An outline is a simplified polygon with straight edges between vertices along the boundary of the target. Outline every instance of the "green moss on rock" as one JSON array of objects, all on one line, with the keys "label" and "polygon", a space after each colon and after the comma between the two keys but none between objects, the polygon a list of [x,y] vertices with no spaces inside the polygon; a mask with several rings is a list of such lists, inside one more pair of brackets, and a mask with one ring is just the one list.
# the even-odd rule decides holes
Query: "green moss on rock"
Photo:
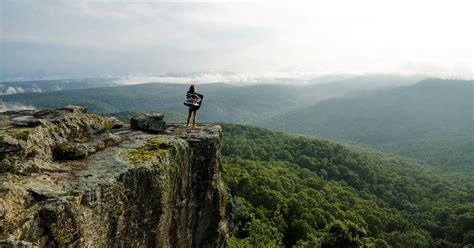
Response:
[{"label": "green moss on rock", "polygon": [[10,163],[0,162],[0,173],[16,173],[18,172],[18,168],[17,168],[16,164],[12,163]]},{"label": "green moss on rock", "polygon": [[109,131],[113,129],[114,123],[112,121],[108,119],[104,119],[103,123],[105,131]]},{"label": "green moss on rock", "polygon": [[29,136],[32,132],[32,129],[12,129],[7,132],[13,137],[17,139],[23,140],[27,140]]},{"label": "green moss on rock", "polygon": [[56,147],[55,152],[54,150],[56,159],[62,160],[63,159],[69,160],[69,159],[73,160],[78,159],[83,159],[87,157],[87,153],[74,148],[65,143],[63,143]]},{"label": "green moss on rock", "polygon": [[149,160],[166,155],[168,150],[173,146],[168,142],[161,140],[157,137],[155,137],[147,140],[146,144],[135,149],[121,154],[127,157],[132,164],[136,165],[140,165]]},{"label": "green moss on rock", "polygon": [[0,222],[0,237],[5,234],[8,233],[15,228],[15,225],[11,222],[7,220],[3,220],[1,221]]},{"label": "green moss on rock", "polygon": [[59,247],[64,247],[70,244],[71,243],[70,238],[68,235],[64,235],[58,227],[59,226],[55,223],[52,223],[49,227],[55,241]]}]

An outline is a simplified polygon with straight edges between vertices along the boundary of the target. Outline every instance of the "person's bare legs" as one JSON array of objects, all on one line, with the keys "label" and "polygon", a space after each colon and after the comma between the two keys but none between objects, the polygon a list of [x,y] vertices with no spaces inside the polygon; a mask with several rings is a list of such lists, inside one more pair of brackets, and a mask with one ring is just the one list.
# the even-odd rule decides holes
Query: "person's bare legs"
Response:
[{"label": "person's bare legs", "polygon": [[186,127],[188,127],[190,122],[191,114],[192,116],[193,111],[189,110],[188,113],[187,122]]},{"label": "person's bare legs", "polygon": [[193,113],[192,127],[194,128],[195,126],[197,111],[196,109],[194,112],[193,110],[194,115]]}]

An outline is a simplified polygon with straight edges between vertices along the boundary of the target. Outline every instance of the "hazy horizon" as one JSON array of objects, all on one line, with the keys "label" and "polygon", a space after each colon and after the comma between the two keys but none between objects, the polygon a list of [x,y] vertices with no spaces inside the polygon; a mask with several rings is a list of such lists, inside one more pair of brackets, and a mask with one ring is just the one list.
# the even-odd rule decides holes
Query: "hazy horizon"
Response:
[{"label": "hazy horizon", "polygon": [[318,1],[310,3],[182,3],[130,1],[113,2],[109,1],[17,1],[1,0],[0,79],[12,78],[81,77],[104,75],[160,75],[168,73],[208,72],[224,71],[252,74],[326,75],[337,74],[385,74],[426,75],[435,77],[473,79],[473,36],[468,24],[474,22],[470,11],[474,5],[468,1],[459,0],[442,3],[422,0],[412,1],[382,2],[373,0],[356,1]]}]

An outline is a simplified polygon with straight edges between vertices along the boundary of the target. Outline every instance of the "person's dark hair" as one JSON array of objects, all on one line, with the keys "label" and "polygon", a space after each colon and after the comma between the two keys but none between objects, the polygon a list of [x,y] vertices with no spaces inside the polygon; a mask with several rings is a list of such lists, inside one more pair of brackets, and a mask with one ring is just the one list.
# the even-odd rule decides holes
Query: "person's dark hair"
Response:
[{"label": "person's dark hair", "polygon": [[188,91],[188,93],[195,93],[196,89],[196,87],[193,83],[193,85],[191,85]]}]

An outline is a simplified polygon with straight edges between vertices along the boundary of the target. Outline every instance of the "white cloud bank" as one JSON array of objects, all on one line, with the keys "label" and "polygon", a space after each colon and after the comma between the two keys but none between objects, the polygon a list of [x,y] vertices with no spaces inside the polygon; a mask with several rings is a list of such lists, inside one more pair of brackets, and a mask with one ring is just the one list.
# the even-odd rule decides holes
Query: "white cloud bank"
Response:
[{"label": "white cloud bank", "polygon": [[2,102],[0,99],[0,112],[12,111],[21,110],[32,110],[36,109],[34,106],[20,103],[16,102]]},{"label": "white cloud bank", "polygon": [[167,75],[133,75],[122,77],[114,82],[121,84],[135,84],[156,82],[165,83],[170,83],[187,84],[194,83],[198,84],[211,83],[247,84],[264,83],[271,83],[277,81],[289,83],[301,83],[307,80],[313,79],[321,76],[313,72],[299,71],[282,71],[278,72],[239,72],[241,73],[233,72],[209,72]]},{"label": "white cloud bank", "polygon": [[34,84],[29,87],[25,89],[24,87],[20,86],[10,86],[6,87],[5,85],[1,84],[0,85],[0,95],[8,95],[19,94],[23,93],[32,92],[37,93],[42,92],[42,89],[38,87],[38,86]]}]

